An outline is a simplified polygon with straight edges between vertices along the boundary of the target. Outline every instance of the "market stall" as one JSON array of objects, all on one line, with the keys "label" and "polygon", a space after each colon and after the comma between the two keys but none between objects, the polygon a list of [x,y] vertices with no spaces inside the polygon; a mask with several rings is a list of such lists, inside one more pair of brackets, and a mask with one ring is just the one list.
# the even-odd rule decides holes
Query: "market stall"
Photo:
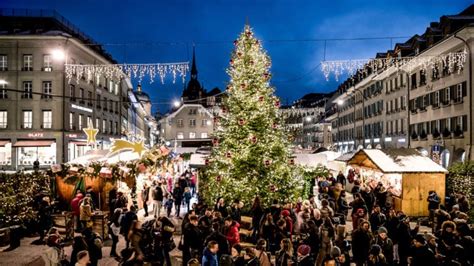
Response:
[{"label": "market stall", "polygon": [[392,196],[394,208],[403,212],[407,215],[412,216],[428,216],[428,205],[426,200],[430,191],[433,190],[437,193],[444,204],[445,192],[445,183],[447,170],[434,162],[429,158],[422,155],[414,149],[387,149],[383,150],[375,149],[365,149],[357,151],[348,161],[347,165],[352,168],[358,173],[357,178],[364,184],[374,188],[380,181]]}]

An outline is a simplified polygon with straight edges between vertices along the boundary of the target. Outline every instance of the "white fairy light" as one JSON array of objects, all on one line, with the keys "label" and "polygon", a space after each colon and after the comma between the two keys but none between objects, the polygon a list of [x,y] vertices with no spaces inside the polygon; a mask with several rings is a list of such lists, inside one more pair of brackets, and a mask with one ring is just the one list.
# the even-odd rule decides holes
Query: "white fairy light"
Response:
[{"label": "white fairy light", "polygon": [[448,73],[451,74],[455,72],[460,73],[467,58],[467,51],[465,51],[438,55],[436,56],[421,56],[413,57],[391,58],[360,59],[350,60],[321,61],[321,70],[327,81],[331,73],[332,73],[337,81],[342,74],[347,74],[352,75],[357,73],[355,72],[367,74],[368,69],[374,72],[393,66],[398,68],[404,66],[410,72],[417,68],[421,68],[425,73],[428,68],[434,69],[437,66],[440,71],[442,67],[447,66]]},{"label": "white fairy light", "polygon": [[181,77],[184,83],[186,75],[189,70],[188,62],[179,62],[177,63],[168,63],[160,64],[162,63],[150,64],[121,64],[99,65],[66,64],[66,76],[69,82],[70,82],[74,75],[76,75],[76,83],[79,83],[80,79],[83,78],[92,83],[94,77],[100,76],[104,76],[108,79],[112,79],[119,80],[125,78],[138,78],[140,83],[144,77],[148,77],[150,79],[150,83],[154,82],[157,75],[158,75],[162,84],[164,83],[164,80],[168,74],[172,74],[173,82],[174,84],[178,75]]}]

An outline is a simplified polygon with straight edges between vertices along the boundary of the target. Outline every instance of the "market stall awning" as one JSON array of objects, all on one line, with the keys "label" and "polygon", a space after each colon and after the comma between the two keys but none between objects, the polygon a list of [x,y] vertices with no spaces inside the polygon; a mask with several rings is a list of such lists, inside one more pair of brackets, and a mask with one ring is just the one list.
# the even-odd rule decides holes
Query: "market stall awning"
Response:
[{"label": "market stall awning", "polygon": [[17,147],[48,147],[52,145],[55,141],[53,140],[19,140],[12,146]]},{"label": "market stall awning", "polygon": [[347,161],[348,165],[357,165],[379,170],[385,173],[421,172],[430,173],[447,173],[447,170],[427,157],[420,154],[417,150],[401,148],[402,149],[364,149],[357,152]]},{"label": "market stall awning", "polygon": [[205,166],[205,162],[208,155],[200,154],[191,154],[191,156],[189,164],[191,167],[195,167],[197,168]]},{"label": "market stall awning", "polygon": [[4,147],[6,144],[10,143],[10,140],[0,140],[0,147]]}]

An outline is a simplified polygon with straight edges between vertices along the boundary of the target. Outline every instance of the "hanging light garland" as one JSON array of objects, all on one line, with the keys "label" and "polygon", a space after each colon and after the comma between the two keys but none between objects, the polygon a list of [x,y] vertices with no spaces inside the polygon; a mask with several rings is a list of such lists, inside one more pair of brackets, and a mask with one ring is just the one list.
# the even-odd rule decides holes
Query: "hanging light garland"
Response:
[{"label": "hanging light garland", "polygon": [[67,64],[65,66],[66,77],[70,83],[74,76],[77,84],[81,78],[85,79],[89,82],[93,81],[94,77],[103,76],[109,79],[119,80],[123,78],[138,78],[139,82],[146,76],[150,79],[150,83],[153,83],[157,75],[163,85],[164,80],[167,75],[171,74],[173,79],[173,83],[175,83],[177,77],[180,77],[184,83],[186,75],[189,70],[189,62],[179,62],[177,63],[172,63],[140,64],[120,64],[98,65]]},{"label": "hanging light garland", "polygon": [[400,57],[398,58],[382,58],[364,59],[346,60],[324,61],[321,62],[321,69],[327,81],[332,72],[337,81],[342,74],[347,74],[352,75],[358,72],[366,75],[370,68],[372,73],[386,69],[393,66],[398,68],[403,66],[410,72],[415,69],[420,67],[424,71],[438,67],[447,66],[447,70],[450,74],[456,71],[460,73],[467,58],[467,52],[465,48],[463,52],[455,52],[433,56]]}]

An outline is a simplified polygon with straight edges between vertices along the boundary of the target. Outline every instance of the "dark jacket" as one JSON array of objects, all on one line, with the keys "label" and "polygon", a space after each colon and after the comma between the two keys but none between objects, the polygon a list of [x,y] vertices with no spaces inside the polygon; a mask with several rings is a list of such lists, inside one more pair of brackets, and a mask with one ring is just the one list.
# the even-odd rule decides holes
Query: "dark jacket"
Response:
[{"label": "dark jacket", "polygon": [[225,235],[218,231],[215,231],[208,235],[208,236],[205,240],[204,244],[206,245],[211,241],[216,241],[218,244],[219,249],[217,254],[220,258],[223,254],[230,254],[230,251],[229,244]]},{"label": "dark jacket", "polygon": [[428,208],[429,210],[433,210],[438,209],[440,204],[440,200],[439,196],[435,193],[433,193],[429,195],[427,200],[428,202]]},{"label": "dark jacket", "polygon": [[198,227],[193,225],[192,223],[187,223],[184,228],[183,235],[183,244],[185,248],[189,248],[195,250],[202,250],[202,243],[203,245],[202,237],[201,233]]},{"label": "dark jacket", "polygon": [[352,248],[354,261],[358,262],[362,262],[366,260],[368,258],[370,246],[370,243],[372,239],[371,233],[368,231],[366,231],[359,227],[359,228],[353,231],[352,236]]},{"label": "dark jacket", "polygon": [[387,237],[384,241],[380,236],[376,236],[372,242],[371,246],[374,244],[376,244],[380,246],[382,251],[382,254],[385,256],[387,263],[391,264],[393,261],[393,243],[391,239]]},{"label": "dark jacket", "polygon": [[426,245],[423,246],[418,248],[414,248],[413,252],[412,261],[412,266],[423,265],[436,265],[436,260],[433,251]]},{"label": "dark jacket", "polygon": [[[286,253],[287,252],[282,251],[278,251],[275,256],[275,266],[289,266],[288,261],[293,261],[293,258]],[[293,264],[292,262],[291,264]]]},{"label": "dark jacket", "polygon": [[183,197],[183,193],[181,188],[179,187],[175,187],[173,191],[173,197],[175,201],[175,204],[181,204]]},{"label": "dark jacket", "polygon": [[152,199],[158,201],[163,201],[163,192],[161,186],[158,185],[153,188],[152,197]]},{"label": "dark jacket", "polygon": [[202,260],[202,266],[218,266],[218,261],[217,254],[212,253],[208,248],[205,248],[203,253]]},{"label": "dark jacket", "polygon": [[296,265],[299,266],[314,266],[315,264],[315,263],[311,255],[306,256],[301,258],[299,257],[298,256]]},{"label": "dark jacket", "polygon": [[128,212],[124,214],[121,220],[120,229],[120,233],[126,237],[128,237],[128,233],[132,224],[134,220],[138,220],[138,218],[135,212],[129,211]]},{"label": "dark jacket", "polygon": [[141,193],[142,201],[146,202],[147,201],[149,200],[149,193],[150,189],[151,188],[147,187],[143,189]]}]

